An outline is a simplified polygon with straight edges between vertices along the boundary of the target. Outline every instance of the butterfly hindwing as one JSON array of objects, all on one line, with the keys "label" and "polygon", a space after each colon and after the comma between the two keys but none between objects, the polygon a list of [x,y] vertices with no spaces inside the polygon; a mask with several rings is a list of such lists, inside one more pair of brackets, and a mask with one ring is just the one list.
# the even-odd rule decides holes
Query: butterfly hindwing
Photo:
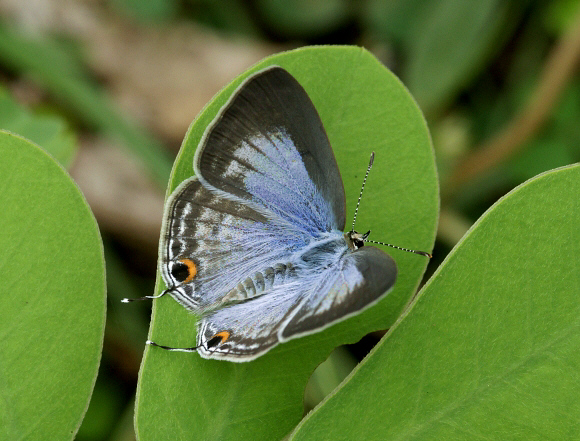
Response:
[{"label": "butterfly hindwing", "polygon": [[[397,272],[395,262],[385,253],[375,247],[365,247],[355,251],[335,250],[336,254],[327,256],[327,261],[335,261],[330,266],[313,270],[299,264],[296,268],[295,277],[289,279],[285,284],[274,287],[259,297],[215,311],[202,319],[198,326],[198,350],[203,357],[226,359],[232,361],[247,361],[265,353],[279,343],[321,330],[358,312],[375,303],[387,294],[393,286]],[[228,336],[216,340],[215,335]]]},{"label": "butterfly hindwing", "polygon": [[374,304],[388,293],[394,285],[397,274],[396,264],[390,256],[377,248],[370,246],[365,246],[354,251],[350,251],[343,255],[336,265],[325,270],[317,279],[317,283],[312,285],[308,288],[309,292],[291,317],[280,330],[279,337],[281,341],[307,334],[315,330],[320,330],[336,322],[344,319]]},{"label": "butterfly hindwing", "polygon": [[[283,322],[284,318],[289,316],[298,306],[295,292],[288,289],[288,285],[281,285],[270,290],[267,294],[242,303],[232,305],[215,311],[202,318],[198,325],[197,339],[198,351],[203,358],[210,358],[225,359],[238,362],[248,361],[261,355],[275,346],[279,343],[278,332]],[[216,341],[215,335],[227,336],[227,338]]]}]

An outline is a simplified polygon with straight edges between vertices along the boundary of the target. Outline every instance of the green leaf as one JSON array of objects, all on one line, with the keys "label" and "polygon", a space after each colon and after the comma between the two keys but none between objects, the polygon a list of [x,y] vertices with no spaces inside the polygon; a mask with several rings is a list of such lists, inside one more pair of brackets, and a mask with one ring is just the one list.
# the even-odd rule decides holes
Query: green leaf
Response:
[{"label": "green leaf", "polygon": [[[190,128],[173,170],[170,191],[192,174],[193,155],[205,129],[239,83],[252,72],[270,65],[279,65],[288,70],[304,87],[320,113],[341,171],[346,193],[348,217],[352,216],[371,151],[376,151],[374,166],[367,182],[357,224],[360,230],[373,229],[373,238],[417,249],[430,250],[433,244],[438,207],[438,191],[434,159],[426,124],[417,106],[400,81],[363,48],[336,47],[311,47],[279,54],[265,59],[224,88],[208,105]],[[285,343],[252,362],[238,363],[202,359],[196,354],[172,353],[149,347],[145,352],[138,389],[136,427],[139,440],[175,439],[266,440],[280,439],[290,431],[302,417],[304,387],[312,371],[340,344],[356,342],[369,331],[387,328],[392,325],[416,289],[428,261],[424,257],[395,250],[387,250],[397,262],[400,276],[391,294],[372,308],[322,332]],[[150,338],[158,343],[180,347],[194,345],[196,319],[170,297],[166,296],[154,302]],[[159,282],[157,292],[163,288]]]},{"label": "green leaf", "polygon": [[515,182],[521,182],[547,170],[566,165],[574,162],[569,146],[557,138],[558,137],[553,135],[533,139],[528,142],[528,147],[519,154],[506,163],[506,167],[508,171],[506,175],[510,176]]},{"label": "green leaf", "polygon": [[64,170],[42,150],[23,138],[0,131],[0,207],[0,247],[2,251],[0,262],[0,341],[0,440],[72,440],[87,407],[95,381],[101,354],[105,317],[105,288],[103,250],[96,222],[81,192]]},{"label": "green leaf", "polygon": [[370,31],[374,33],[383,40],[390,41],[404,42],[413,40],[421,29],[426,15],[430,14],[430,7],[435,4],[430,0],[367,0],[359,11],[364,24]]},{"label": "green leaf", "polygon": [[311,413],[295,434],[293,440],[333,439],[398,440],[579,440],[580,390],[580,230],[580,164],[548,172],[522,184],[488,210],[455,248],[421,292],[409,311],[335,395]]},{"label": "green leaf", "polygon": [[76,138],[70,130],[66,121],[55,115],[39,114],[34,114],[21,106],[13,100],[5,89],[0,88],[0,129],[11,131],[27,138],[39,145],[48,152],[66,168],[71,164],[77,149]]},{"label": "green leaf", "polygon": [[404,80],[426,114],[436,112],[458,93],[491,57],[503,33],[504,38],[509,28],[515,21],[516,11],[510,9],[510,3],[499,0],[485,0],[474,2],[468,2],[461,0],[444,0],[446,1],[426,3],[424,8],[417,13],[418,22],[413,23],[414,35],[407,41],[408,63],[403,76]]},{"label": "green leaf", "polygon": [[154,24],[168,22],[176,17],[179,10],[180,6],[177,0],[150,0],[146,1],[132,0],[110,0],[109,3],[122,12],[145,25],[150,24]]},{"label": "green leaf", "polygon": [[255,4],[256,9],[271,29],[278,34],[286,35],[292,38],[313,38],[336,30],[347,22],[350,16],[350,10],[348,2],[344,0],[326,0],[322,2],[313,2],[301,0],[257,0]]}]

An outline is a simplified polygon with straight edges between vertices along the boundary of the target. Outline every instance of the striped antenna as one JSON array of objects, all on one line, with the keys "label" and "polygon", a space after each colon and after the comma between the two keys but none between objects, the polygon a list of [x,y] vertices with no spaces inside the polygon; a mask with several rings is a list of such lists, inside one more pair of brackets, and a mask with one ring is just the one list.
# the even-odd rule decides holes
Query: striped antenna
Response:
[{"label": "striped antenna", "polygon": [[355,224],[358,212],[359,207],[364,189],[368,176],[373,164],[374,160],[375,153],[373,152],[372,151],[370,158],[369,164],[364,178],[360,192],[355,210],[352,226],[351,232],[354,232]]},{"label": "striped antenna", "polygon": [[432,254],[422,251],[414,250],[394,245],[382,242],[372,240],[364,239],[365,244],[366,243],[372,243],[386,246],[394,248],[399,250],[413,253],[421,255],[430,258],[432,258]]},{"label": "striped antenna", "polygon": [[[399,250],[413,253],[427,257],[432,258],[432,254],[422,251],[414,250],[390,244],[367,239],[371,231],[369,231],[363,235],[362,240],[366,243],[372,243],[391,247]],[[373,164],[375,154],[376,153],[372,152],[367,170],[364,178],[359,196],[355,210],[351,233],[353,233],[360,203],[366,182],[368,176]]]}]

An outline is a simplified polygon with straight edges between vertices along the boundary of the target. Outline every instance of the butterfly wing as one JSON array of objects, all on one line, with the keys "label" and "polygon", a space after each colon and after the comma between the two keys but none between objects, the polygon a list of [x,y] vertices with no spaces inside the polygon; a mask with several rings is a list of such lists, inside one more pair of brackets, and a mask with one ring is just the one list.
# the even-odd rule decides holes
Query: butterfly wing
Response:
[{"label": "butterfly wing", "polygon": [[344,190],[338,167],[318,113],[304,89],[290,74],[280,67],[270,67],[253,75],[240,86],[207,130],[194,160],[194,170],[203,183],[246,201],[257,204],[314,235],[321,231],[343,230],[345,222],[345,199]]},{"label": "butterfly wing", "polygon": [[394,260],[388,255],[379,249],[371,246],[365,246],[347,254],[335,266],[328,269],[306,296],[294,313],[286,322],[279,332],[279,339],[283,341],[323,329],[331,324],[349,317],[374,304],[386,295],[394,286],[397,274],[397,268]]},{"label": "butterfly wing", "polygon": [[265,294],[242,303],[232,305],[215,311],[201,319],[198,323],[197,339],[198,353],[204,358],[223,359],[236,362],[249,361],[263,354],[279,343],[278,332],[283,322],[298,306],[296,294],[285,285],[275,287]]},{"label": "butterfly wing", "polygon": [[[290,270],[281,263],[288,261],[292,252],[303,245],[304,239],[300,234],[293,234],[292,226],[279,219],[271,219],[243,202],[229,199],[204,187],[196,176],[183,182],[170,197],[162,231],[162,241],[159,258],[161,274],[167,286],[172,287],[171,294],[176,300],[188,309],[199,313],[228,301],[237,301],[259,294],[277,284],[283,283]],[[263,280],[258,280],[261,271]]]},{"label": "butterfly wing", "polygon": [[199,354],[205,358],[226,359],[232,361],[249,361],[261,355],[281,342],[320,330],[359,312],[375,303],[387,294],[393,286],[396,278],[397,271],[395,263],[387,254],[374,247],[364,247],[355,251],[346,253],[333,265],[327,268],[302,274],[283,286],[274,287],[266,295],[218,310],[203,318],[199,323],[197,344]]},{"label": "butterfly wing", "polygon": [[305,91],[291,75],[278,66],[257,73],[241,84],[205,132],[194,160],[195,177],[184,182],[172,194],[166,206],[159,259],[163,278],[173,297],[187,308],[199,313],[262,294],[268,289],[285,282],[292,270],[289,264],[291,255],[321,235],[344,227],[345,209],[344,191],[338,168],[318,114]]}]

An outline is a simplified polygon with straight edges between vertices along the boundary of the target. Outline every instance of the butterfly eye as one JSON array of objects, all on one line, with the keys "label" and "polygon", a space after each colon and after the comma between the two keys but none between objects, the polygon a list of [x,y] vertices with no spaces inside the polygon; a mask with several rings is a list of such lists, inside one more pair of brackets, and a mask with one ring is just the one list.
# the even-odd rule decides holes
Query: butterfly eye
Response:
[{"label": "butterfly eye", "polygon": [[181,283],[188,283],[193,280],[197,273],[197,268],[194,262],[190,259],[183,259],[175,263],[174,263],[171,269],[171,274],[174,278],[176,280]]},{"label": "butterfly eye", "polygon": [[363,247],[364,245],[364,240],[357,238],[356,237],[353,241],[355,246],[357,249]]},{"label": "butterfly eye", "polygon": [[207,343],[207,348],[215,347],[216,346],[225,342],[230,336],[230,332],[226,331],[221,331],[213,336]]},{"label": "butterfly eye", "polygon": [[350,231],[352,232],[347,233],[347,238],[351,241],[353,246],[355,250],[360,248],[364,246],[364,243],[366,238],[370,232],[364,235],[355,231]]}]

